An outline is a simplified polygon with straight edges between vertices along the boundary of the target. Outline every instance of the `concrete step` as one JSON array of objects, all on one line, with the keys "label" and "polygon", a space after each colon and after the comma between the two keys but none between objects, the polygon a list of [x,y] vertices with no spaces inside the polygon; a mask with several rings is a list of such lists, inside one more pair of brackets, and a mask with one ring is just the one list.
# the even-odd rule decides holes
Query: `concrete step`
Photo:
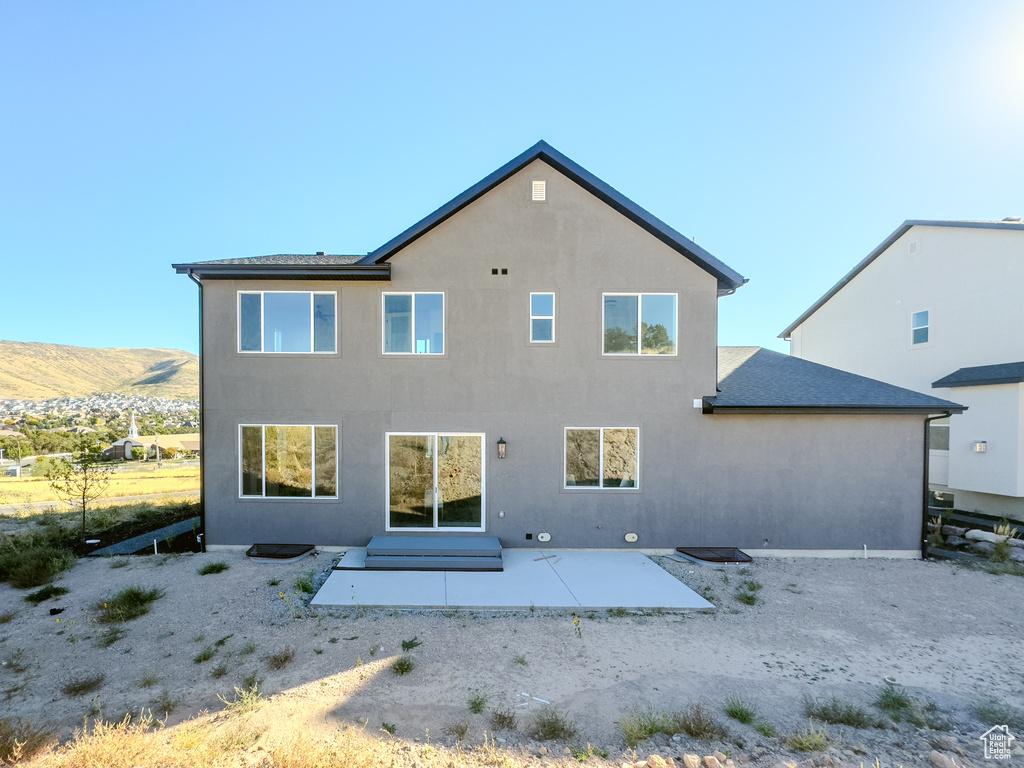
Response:
[{"label": "concrete step", "polygon": [[374,536],[367,546],[365,568],[371,570],[446,570],[499,571],[503,570],[501,545],[496,537],[420,536]]}]

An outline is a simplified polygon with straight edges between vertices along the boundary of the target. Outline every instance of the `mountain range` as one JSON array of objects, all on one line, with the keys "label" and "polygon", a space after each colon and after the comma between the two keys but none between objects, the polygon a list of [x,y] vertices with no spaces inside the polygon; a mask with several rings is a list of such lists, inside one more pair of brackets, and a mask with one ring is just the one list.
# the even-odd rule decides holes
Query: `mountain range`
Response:
[{"label": "mountain range", "polygon": [[96,393],[112,393],[135,394],[172,399],[197,400],[199,387],[198,357],[188,351],[146,348],[120,348],[102,349],[42,343],[0,340],[0,399],[43,400],[56,397],[81,397]]}]

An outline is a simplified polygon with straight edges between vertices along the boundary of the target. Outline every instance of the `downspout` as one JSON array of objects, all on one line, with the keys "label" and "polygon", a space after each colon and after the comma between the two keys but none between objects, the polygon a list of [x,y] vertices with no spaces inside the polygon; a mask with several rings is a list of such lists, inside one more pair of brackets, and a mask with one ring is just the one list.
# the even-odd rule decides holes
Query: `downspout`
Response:
[{"label": "downspout", "polygon": [[926,417],[924,421],[924,446],[923,469],[922,525],[921,554],[921,560],[927,559],[928,554],[927,543],[928,539],[929,505],[930,438],[930,422],[944,418],[948,418],[952,415],[952,411],[947,411],[943,414]]},{"label": "downspout", "polygon": [[207,448],[205,433],[206,422],[204,409],[205,401],[203,396],[204,380],[204,366],[203,343],[204,330],[203,321],[203,285],[189,268],[185,274],[199,287],[199,389],[200,445],[200,526],[203,532],[201,540],[201,550],[205,552],[206,517],[205,512],[205,459]]}]

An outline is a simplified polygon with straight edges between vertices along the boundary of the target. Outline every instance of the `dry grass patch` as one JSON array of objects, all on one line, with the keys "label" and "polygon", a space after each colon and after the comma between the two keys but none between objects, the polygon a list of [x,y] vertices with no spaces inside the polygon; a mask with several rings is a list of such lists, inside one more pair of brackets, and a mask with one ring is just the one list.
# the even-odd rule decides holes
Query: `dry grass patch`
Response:
[{"label": "dry grass patch", "polygon": [[43,728],[37,728],[23,720],[14,718],[2,718],[0,722],[0,763],[6,764],[28,759],[41,750],[54,737],[51,732]]},{"label": "dry grass patch", "polygon": [[132,586],[124,589],[112,597],[96,605],[100,613],[98,621],[102,623],[111,623],[127,621],[143,616],[149,612],[151,603],[165,595],[164,590],[157,588],[146,589],[139,586]]}]

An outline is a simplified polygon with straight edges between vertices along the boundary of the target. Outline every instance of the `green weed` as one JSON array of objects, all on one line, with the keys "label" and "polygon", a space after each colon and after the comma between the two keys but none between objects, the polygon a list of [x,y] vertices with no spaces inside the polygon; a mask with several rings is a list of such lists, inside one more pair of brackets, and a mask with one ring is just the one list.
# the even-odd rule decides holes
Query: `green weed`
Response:
[{"label": "green weed", "polygon": [[470,712],[474,714],[481,714],[485,709],[489,697],[484,693],[478,692],[471,696],[467,705]]},{"label": "green weed", "polygon": [[416,636],[410,640],[403,640],[401,643],[403,652],[407,652],[423,644],[420,642]]},{"label": "green weed", "polygon": [[203,566],[198,569],[198,575],[207,575],[218,574],[228,570],[230,566],[226,562],[220,561],[203,564]]},{"label": "green weed", "polygon": [[823,751],[828,748],[831,742],[826,726],[822,725],[820,729],[815,729],[813,721],[809,721],[809,726],[802,731],[787,738],[786,742],[791,748],[799,751],[810,752]]},{"label": "green weed", "polygon": [[110,623],[127,621],[143,616],[149,612],[151,603],[165,595],[164,590],[156,588],[147,589],[137,586],[133,586],[122,590],[114,596],[96,606],[100,613],[98,620],[102,623]]},{"label": "green weed", "polygon": [[864,708],[841,699],[834,695],[820,702],[806,695],[803,700],[803,710],[806,717],[817,719],[826,723],[845,725],[857,728],[868,728],[874,726],[876,721],[870,717]]},{"label": "green weed", "polygon": [[754,707],[742,699],[736,696],[730,696],[725,701],[723,707],[724,711],[727,716],[744,724],[753,724],[757,718],[757,713]]},{"label": "green weed", "polygon": [[403,655],[396,659],[391,666],[393,673],[400,676],[403,676],[411,672],[415,666],[414,660],[409,655]]},{"label": "green weed", "polygon": [[563,740],[573,738],[577,733],[577,728],[567,717],[555,707],[545,705],[535,715],[530,732],[532,736],[542,741],[553,740]]},{"label": "green weed", "polygon": [[61,596],[70,592],[70,590],[64,587],[59,587],[51,584],[27,595],[24,600],[36,605],[46,600]]}]

